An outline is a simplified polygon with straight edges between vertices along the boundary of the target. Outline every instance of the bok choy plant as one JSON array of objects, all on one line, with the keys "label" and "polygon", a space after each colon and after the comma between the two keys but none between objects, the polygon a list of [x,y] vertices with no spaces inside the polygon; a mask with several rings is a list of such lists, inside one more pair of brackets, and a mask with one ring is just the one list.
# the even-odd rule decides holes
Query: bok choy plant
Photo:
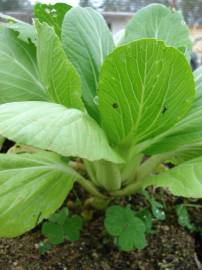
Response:
[{"label": "bok choy plant", "polygon": [[[0,29],[0,134],[22,146],[23,151],[14,150],[0,156],[0,237],[14,237],[22,234],[34,227],[57,210],[62,204],[77,181],[93,198],[103,205],[115,197],[127,196],[151,186],[168,188],[173,195],[198,198],[202,196],[202,68],[192,73],[189,61],[191,46],[188,29],[180,13],[159,4],[150,5],[137,12],[126,27],[117,45],[102,16],[91,8],[71,7],[64,4],[37,5],[33,26],[4,16]],[[134,224],[140,223],[130,210],[117,206],[106,211],[106,226],[111,233],[120,238],[120,246],[124,242],[123,238],[124,218],[120,220],[119,213],[129,221],[129,232],[133,235],[132,229]],[[159,164],[173,163],[175,168],[169,169],[165,164],[159,172]],[[112,226],[119,226],[114,233]],[[139,234],[138,229],[134,233]]]}]

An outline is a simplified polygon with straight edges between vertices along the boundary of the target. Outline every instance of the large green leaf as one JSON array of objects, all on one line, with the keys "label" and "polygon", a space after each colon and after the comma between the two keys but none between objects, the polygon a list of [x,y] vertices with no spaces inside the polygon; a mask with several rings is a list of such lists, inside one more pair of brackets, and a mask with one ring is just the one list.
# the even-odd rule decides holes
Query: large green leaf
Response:
[{"label": "large green leaf", "polygon": [[36,34],[33,25],[27,23],[21,22],[15,22],[17,23],[7,24],[7,26],[8,28],[13,30],[18,33],[18,38],[25,42],[29,43],[30,40],[34,45],[36,42]]},{"label": "large green leaf", "polygon": [[47,102],[33,102],[17,102],[0,105],[0,134],[19,143],[33,146],[44,149],[51,150],[65,156],[76,156],[93,161],[103,159],[117,163],[122,161],[118,155],[112,150],[108,144],[105,134],[95,121],[87,115],[88,114],[75,109],[68,109],[61,105]]},{"label": "large green leaf", "polygon": [[49,93],[51,98],[54,102],[58,103],[70,108],[75,108],[82,109],[83,107],[81,96],[81,85],[80,78],[78,74],[73,66],[69,61],[66,56],[61,44],[60,40],[54,31],[52,27],[45,23],[41,24],[38,22],[36,22],[36,26],[38,35],[37,44],[37,56],[39,69],[41,78]]},{"label": "large green leaf", "polygon": [[104,63],[101,71],[98,94],[99,98],[99,107],[101,114],[102,125],[110,140],[113,144],[128,143],[136,143],[159,134],[165,131],[171,127],[185,115],[191,106],[195,93],[195,87],[191,69],[184,56],[181,52],[174,48],[168,47],[161,41],[150,39],[142,39],[117,48],[112,54],[108,56]]},{"label": "large green leaf", "polygon": [[75,176],[71,174],[67,165],[63,162],[59,156],[53,153],[44,152],[40,152],[35,154],[21,154],[17,155],[13,154],[0,154],[0,237],[15,237],[33,228],[41,221],[45,218],[48,218],[56,209],[60,207],[72,187],[75,180]]},{"label": "large green leaf", "polygon": [[24,42],[17,37],[17,33],[2,26],[0,26],[0,103],[12,102],[14,101],[37,100],[47,100],[48,98],[47,94],[39,79],[38,71],[36,63],[36,52],[34,44]]},{"label": "large green leaf", "polygon": [[44,22],[48,23],[51,26],[53,26],[55,31],[60,38],[61,32],[61,28],[64,17],[67,11],[68,12],[71,8],[71,6],[64,3],[49,4],[45,4],[37,3],[35,6],[34,14],[36,18],[38,18],[41,23]]},{"label": "large green leaf", "polygon": [[166,172],[161,174],[148,177],[142,180],[142,187],[144,188],[151,185],[157,187],[165,187],[169,189],[173,195],[186,197],[193,198],[201,198],[202,196],[202,158],[200,157],[201,158],[194,159],[177,166],[173,169],[171,169]]},{"label": "large green leaf", "polygon": [[169,130],[162,136],[158,139],[157,137],[157,142],[155,143],[150,142],[152,145],[145,151],[149,154],[154,154],[173,151],[174,156],[180,158],[180,160],[185,160],[199,156],[202,154],[202,68],[197,69],[194,74],[195,75],[196,91],[196,98],[190,111],[185,118],[184,118],[178,123],[177,123],[175,127]]},{"label": "large green leaf", "polygon": [[189,30],[185,23],[181,13],[170,9],[160,4],[152,4],[147,6],[136,13],[132,19],[126,27],[125,35],[122,41],[125,43],[139,39],[146,38],[156,38],[162,40],[167,44],[177,48],[191,49],[191,41],[189,37]]},{"label": "large green leaf", "polygon": [[18,38],[28,43],[30,42],[28,41],[32,41],[32,43],[35,43],[36,39],[35,30],[34,32],[34,27],[30,24],[17,19],[7,15],[0,13],[0,18],[4,20],[2,21],[6,21],[6,23],[4,23],[4,27],[6,27],[13,30],[18,33]]},{"label": "large green leaf", "polygon": [[22,21],[11,16],[1,13],[0,14],[0,19],[4,20],[3,21],[4,27],[6,27],[13,30],[18,33],[18,38],[28,43],[31,41],[35,44],[36,40],[36,36],[33,25],[30,24]]},{"label": "large green leaf", "polygon": [[73,64],[77,70],[81,77],[82,85],[82,95],[88,110],[92,116],[98,119],[98,116],[96,104],[94,100],[96,93],[100,68],[102,64],[104,59],[113,49],[114,45],[111,34],[104,20],[100,14],[90,8],[83,8],[77,7],[71,9],[65,16],[62,28],[62,40],[65,51],[68,57]]}]

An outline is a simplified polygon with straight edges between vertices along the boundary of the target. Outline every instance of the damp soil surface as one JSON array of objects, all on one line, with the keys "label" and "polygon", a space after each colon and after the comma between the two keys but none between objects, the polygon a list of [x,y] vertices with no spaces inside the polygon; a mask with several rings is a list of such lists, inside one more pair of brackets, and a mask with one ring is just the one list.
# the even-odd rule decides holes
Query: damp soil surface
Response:
[{"label": "damp soil surface", "polygon": [[[119,251],[114,245],[112,240],[106,234],[103,225],[104,214],[101,212],[95,212],[91,221],[86,224],[81,236],[80,241],[74,243],[66,242],[66,243],[55,247],[45,255],[40,255],[38,249],[39,244],[43,239],[40,233],[40,226],[34,230],[16,239],[0,239],[0,270],[46,270],[50,269],[55,270],[159,270],[202,270],[200,261],[202,258],[202,240],[199,235],[195,235],[185,230],[177,224],[177,219],[173,210],[168,210],[167,216],[166,220],[162,222],[158,221],[154,221],[154,226],[153,233],[147,238],[148,244],[144,250],[135,251],[127,253]],[[202,226],[202,209],[191,209],[191,214],[198,224]],[[166,203],[170,205],[177,199],[169,197]],[[133,202],[141,205],[141,198],[137,197]]]}]

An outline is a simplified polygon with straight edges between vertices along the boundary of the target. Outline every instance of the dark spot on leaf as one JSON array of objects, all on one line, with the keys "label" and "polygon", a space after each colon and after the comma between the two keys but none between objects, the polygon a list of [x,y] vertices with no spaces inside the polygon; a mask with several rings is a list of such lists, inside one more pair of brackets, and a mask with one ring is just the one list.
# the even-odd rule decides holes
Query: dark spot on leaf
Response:
[{"label": "dark spot on leaf", "polygon": [[163,114],[168,110],[167,106],[164,105],[162,110],[162,114]]},{"label": "dark spot on leaf", "polygon": [[113,103],[112,106],[115,110],[116,109],[120,106],[116,103]]}]

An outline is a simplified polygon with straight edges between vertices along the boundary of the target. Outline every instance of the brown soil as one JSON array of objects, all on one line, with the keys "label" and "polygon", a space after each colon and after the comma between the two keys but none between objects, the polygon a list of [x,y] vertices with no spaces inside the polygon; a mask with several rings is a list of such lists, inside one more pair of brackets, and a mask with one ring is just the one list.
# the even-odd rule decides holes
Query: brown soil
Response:
[{"label": "brown soil", "polygon": [[200,251],[200,240],[196,243],[194,236],[182,229],[176,222],[176,218],[172,212],[164,222],[155,222],[153,234],[148,237],[148,245],[144,250],[138,251],[134,251],[129,253],[121,252],[114,246],[112,241],[106,236],[103,227],[103,213],[97,213],[97,217],[85,226],[80,242],[72,243],[67,242],[64,244],[56,247],[47,254],[40,257],[38,250],[38,244],[42,239],[39,228],[19,238],[15,239],[6,239],[0,240],[0,270],[46,270],[50,269],[55,270],[141,270],[196,270],[200,269],[200,264],[197,260],[196,250]]}]

